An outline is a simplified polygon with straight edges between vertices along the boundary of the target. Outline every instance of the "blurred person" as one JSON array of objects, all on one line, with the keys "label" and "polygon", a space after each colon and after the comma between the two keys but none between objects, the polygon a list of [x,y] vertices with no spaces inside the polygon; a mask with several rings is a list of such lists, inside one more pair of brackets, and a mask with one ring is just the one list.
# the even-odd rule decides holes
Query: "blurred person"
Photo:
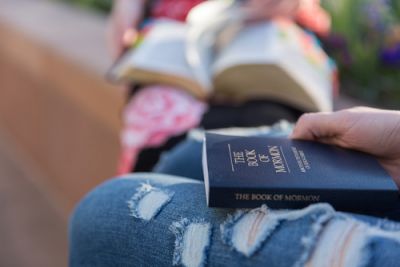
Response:
[{"label": "blurred person", "polygon": [[[336,264],[342,266],[397,266],[400,259],[400,224],[375,217],[337,212],[328,204],[315,204],[301,210],[271,210],[264,206],[250,210],[214,209],[206,207],[201,160],[202,139],[195,133],[170,144],[171,150],[163,155],[151,173],[140,173],[125,175],[102,184],[89,193],[78,205],[71,218],[69,231],[70,249],[69,266],[303,266],[327,266]],[[289,123],[281,123],[274,126],[241,130],[250,135],[289,136],[293,138],[317,141],[366,152],[376,156],[400,188],[400,111],[393,111],[364,108],[356,108],[337,112],[304,114],[300,118],[293,130]],[[205,104],[181,94],[174,94],[175,89],[157,85],[135,93],[126,110],[126,122],[132,121],[156,125],[165,133],[171,130],[168,125],[163,125],[163,114],[169,113],[168,122],[184,121],[173,134],[183,133],[197,124],[210,128],[235,126],[242,120],[241,126],[255,126],[268,117],[271,123],[282,118],[296,119],[301,113],[294,114],[274,103],[257,102],[259,121],[251,121],[245,116],[242,108],[218,107],[219,113],[205,113]],[[317,25],[315,32],[324,36],[330,23],[328,16],[304,16],[304,10],[313,10],[318,14],[325,14],[319,6],[319,1],[274,1],[250,0],[245,4],[254,11],[254,20],[269,19],[275,14],[297,19],[303,18],[304,25]],[[114,55],[118,55],[139,36],[138,29],[142,17],[146,17],[151,11],[144,7],[146,0],[116,0],[112,18]],[[148,133],[140,135],[143,139],[167,142],[168,135],[152,135]],[[400,219],[400,209],[388,213],[376,215]],[[163,107],[155,110],[141,107],[153,101]],[[186,13],[178,9],[168,14],[182,19]],[[174,5],[179,2],[194,3],[190,1],[156,1],[167,5]],[[183,111],[190,108],[195,109],[188,113],[196,115],[186,118]],[[175,105],[169,106],[161,103],[171,103],[170,99],[176,99]],[[160,16],[165,10],[159,7],[156,13]],[[128,131],[125,141],[133,141]],[[215,119],[215,114],[223,119]],[[266,105],[269,111],[264,113]]]},{"label": "blurred person", "polygon": [[[149,171],[158,160],[161,153],[171,148],[184,138],[188,130],[198,126],[207,129],[237,126],[237,127],[256,126],[270,124],[282,119],[294,121],[301,115],[301,111],[285,105],[271,101],[251,101],[242,104],[220,103],[203,103],[186,92],[170,86],[160,85],[152,85],[144,86],[136,85],[133,90],[129,90],[130,99],[123,113],[124,129],[121,136],[122,151],[118,169],[119,174],[127,173],[131,171]],[[140,42],[140,40],[151,25],[151,20],[166,18],[184,22],[190,10],[195,6],[205,1],[202,0],[115,0],[113,10],[110,18],[109,41],[112,53],[115,58],[119,56],[127,49]],[[320,7],[318,0],[287,0],[283,1],[267,0],[248,0],[243,2],[244,7],[250,15],[250,22],[264,20],[268,20],[278,17],[297,21],[301,25],[320,35],[329,33],[330,21],[329,15]],[[256,119],[248,114],[261,114]],[[183,106],[192,108],[186,111],[182,110]],[[140,101],[147,101],[149,105],[143,105]]]},{"label": "blurred person", "polygon": [[[139,30],[141,22],[144,18],[149,16],[158,17],[167,17],[173,19],[184,21],[190,9],[206,0],[157,0],[153,1],[149,0],[114,0],[113,9],[110,18],[108,34],[109,33],[108,39],[111,51],[115,58],[121,54],[125,48],[132,46],[139,34]],[[329,31],[331,22],[328,13],[320,7],[319,0],[284,0],[280,1],[270,0],[246,0],[245,5],[252,15],[253,20],[268,20],[274,17],[282,17],[290,19],[295,19],[300,24],[320,35],[326,35]]]},{"label": "blurred person", "polygon": [[[193,172],[201,169],[201,162],[192,156],[201,157],[201,140],[192,137],[170,152],[158,166],[159,173],[142,173],[127,175],[104,183],[88,194],[77,207],[70,223],[70,266],[272,266],[358,266],[397,266],[400,259],[400,223],[363,215],[337,212],[328,204],[315,204],[301,210],[271,210],[264,206],[250,210],[215,209],[206,207],[204,184],[200,181],[203,177]],[[366,152],[376,156],[400,188],[400,111],[381,110],[368,108],[356,108],[335,112],[306,114],[300,118],[291,134],[292,138],[317,141]],[[289,135],[292,129],[286,123],[274,127],[248,130],[248,135]],[[400,209],[380,215],[400,219]]]}]

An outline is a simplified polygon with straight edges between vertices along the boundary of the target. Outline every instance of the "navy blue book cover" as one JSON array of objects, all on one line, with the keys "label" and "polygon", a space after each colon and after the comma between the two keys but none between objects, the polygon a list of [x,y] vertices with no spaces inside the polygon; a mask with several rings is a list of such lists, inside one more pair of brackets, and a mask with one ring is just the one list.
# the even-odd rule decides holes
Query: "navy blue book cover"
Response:
[{"label": "navy blue book cover", "polygon": [[398,202],[398,190],[393,180],[374,157],[363,153],[314,142],[272,137],[245,137],[229,136],[206,133],[203,151],[203,166],[208,206],[213,207],[242,208],[250,208],[266,204],[272,208],[301,208],[316,202],[327,202],[339,210],[363,212],[369,212],[389,210]]}]

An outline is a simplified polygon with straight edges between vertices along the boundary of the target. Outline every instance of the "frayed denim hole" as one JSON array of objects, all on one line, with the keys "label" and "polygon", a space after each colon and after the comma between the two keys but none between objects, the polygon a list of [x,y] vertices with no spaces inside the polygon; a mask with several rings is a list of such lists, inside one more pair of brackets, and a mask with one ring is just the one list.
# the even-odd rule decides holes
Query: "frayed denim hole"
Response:
[{"label": "frayed denim hole", "polygon": [[228,216],[225,222],[221,226],[222,241],[238,252],[248,257],[254,254],[261,246],[267,238],[279,224],[279,221],[273,213],[269,211],[266,205],[264,205],[259,208],[251,210],[247,212],[239,211],[232,216]]},{"label": "frayed denim hole", "polygon": [[399,259],[398,251],[400,251],[400,243],[398,238],[399,236],[391,238],[391,236],[385,235],[381,236],[380,229],[370,229],[373,230],[370,237],[369,247],[368,245],[370,259],[367,264],[362,267],[369,266],[399,266]]},{"label": "frayed denim hole", "polygon": [[372,240],[371,238],[367,238],[362,248],[363,257],[361,259],[358,267],[367,267],[372,259]]},{"label": "frayed denim hole", "polygon": [[127,201],[128,207],[130,211],[130,215],[136,218],[144,220],[149,221],[155,217],[161,210],[164,206],[172,200],[174,193],[168,190],[164,190],[153,186],[149,183],[142,183],[133,196]]},{"label": "frayed denim hole", "polygon": [[400,223],[388,220],[389,219],[379,219],[374,226],[380,229],[387,231],[400,231]]},{"label": "frayed denim hole", "polygon": [[228,214],[226,219],[220,226],[221,240],[222,238],[223,243],[231,247],[233,247],[231,236],[232,238],[233,228],[237,221],[241,219],[247,212],[246,210],[238,210],[233,214]]},{"label": "frayed denim hole", "polygon": [[353,216],[353,214],[338,211],[336,216],[345,219],[353,219],[365,224],[374,228],[378,228],[382,230],[395,232],[400,231],[400,222],[391,220],[386,218],[378,218],[374,217],[374,218],[371,222],[371,217],[370,215],[366,215],[356,214],[356,216]]},{"label": "frayed denim hole", "polygon": [[[347,215],[340,214],[329,222],[321,234],[312,256],[307,262],[307,266],[311,267],[315,266],[322,267],[327,266],[323,264],[330,261],[329,259],[337,259],[341,256],[340,263],[331,263],[337,265],[362,267],[369,266],[371,260],[373,260],[373,248],[375,238],[381,238],[397,242],[400,246],[400,231],[397,231],[382,229],[367,222],[353,218]],[[346,234],[346,227],[348,228],[353,225],[353,228],[350,232],[347,228],[347,233],[351,235],[347,239],[347,247],[342,254],[336,253],[334,248],[328,248],[334,244],[340,249],[343,245],[343,239],[338,241],[334,239],[344,233]],[[330,238],[324,237],[330,230]],[[333,223],[340,224],[336,228],[332,226]],[[335,229],[337,233],[334,232]],[[319,253],[319,255],[314,255]]]},{"label": "frayed denim hole", "polygon": [[335,214],[333,210],[327,210],[327,212],[322,214],[312,214],[311,218],[315,221],[314,222],[310,229],[310,230],[301,240],[302,245],[304,249],[304,251],[301,255],[299,259],[294,265],[294,267],[300,267],[305,265],[305,263],[309,258],[315,248],[318,241],[318,239],[325,225],[333,218]]},{"label": "frayed denim hole", "polygon": [[[248,257],[252,256],[262,245],[265,241],[283,221],[291,221],[299,219],[309,215],[317,221],[323,214],[330,214],[325,218],[321,218],[321,222],[330,218],[335,213],[334,209],[329,204],[315,204],[300,210],[269,210],[265,204],[259,208],[248,211],[242,210],[237,211],[234,215],[228,215],[224,223],[221,224],[220,228],[222,241],[233,249]],[[240,227],[240,221],[245,219],[250,220],[247,222],[248,228],[242,228],[249,233],[256,234],[255,241],[251,236],[245,235],[245,236],[254,242],[247,243],[250,245],[245,247],[244,243],[237,242],[239,239],[234,236],[239,224]],[[305,242],[304,246],[312,246],[309,242]],[[265,214],[262,216],[253,216],[258,213]],[[317,236],[318,229],[315,229],[315,233]],[[319,228],[319,224],[315,227]],[[255,228],[257,232],[253,232]],[[306,253],[303,257],[307,257]]]},{"label": "frayed denim hole", "polygon": [[306,266],[312,267],[315,266],[321,267],[330,266],[351,266],[358,267],[365,266],[367,263],[369,258],[368,249],[368,226],[362,223],[352,219],[339,219],[335,218],[328,223],[322,232],[318,240],[313,252],[306,263]]},{"label": "frayed denim hole", "polygon": [[150,184],[150,181],[160,186],[167,186],[179,184],[199,184],[202,182],[188,178],[185,178],[173,175],[157,173],[146,173],[136,172],[138,173],[133,173],[125,175],[118,177],[118,179],[139,181],[137,180],[147,181],[147,184]]},{"label": "frayed denim hole", "polygon": [[182,220],[172,223],[169,229],[174,233],[175,237],[175,245],[173,257],[173,266],[182,265],[188,267],[200,267],[206,265],[207,257],[209,250],[211,237],[212,233],[212,229],[211,224],[206,222],[202,219],[198,219],[190,220],[184,217]]}]

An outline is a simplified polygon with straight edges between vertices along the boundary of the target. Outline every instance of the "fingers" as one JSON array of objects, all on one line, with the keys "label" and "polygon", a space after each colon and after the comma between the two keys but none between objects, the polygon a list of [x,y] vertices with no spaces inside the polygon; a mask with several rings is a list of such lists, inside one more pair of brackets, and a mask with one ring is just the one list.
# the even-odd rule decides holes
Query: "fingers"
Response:
[{"label": "fingers", "polygon": [[[108,44],[111,55],[114,59],[118,58],[121,54],[128,43],[133,38],[128,35],[132,35],[132,33],[126,34],[126,32],[130,30],[130,25],[121,22],[119,17],[113,17],[116,15],[113,15],[110,19],[107,34]],[[136,31],[133,28],[132,31]],[[126,37],[124,36],[127,35]]]},{"label": "fingers", "polygon": [[301,116],[297,123],[291,136],[291,138],[296,139],[310,140],[323,141],[329,142],[329,140],[335,138],[341,134],[340,119],[335,113],[309,113]]},{"label": "fingers", "polygon": [[137,30],[138,26],[143,15],[144,9],[145,0],[119,0],[114,2],[114,5],[110,20],[109,31],[109,41],[112,54],[114,58],[118,57],[126,48],[131,46],[136,40],[138,35]]},{"label": "fingers", "polygon": [[127,47],[133,46],[131,45],[134,44],[138,36],[138,31],[136,30],[137,29],[132,27],[127,29],[126,29],[123,35],[122,40],[122,45],[121,43],[122,49],[123,49]]}]

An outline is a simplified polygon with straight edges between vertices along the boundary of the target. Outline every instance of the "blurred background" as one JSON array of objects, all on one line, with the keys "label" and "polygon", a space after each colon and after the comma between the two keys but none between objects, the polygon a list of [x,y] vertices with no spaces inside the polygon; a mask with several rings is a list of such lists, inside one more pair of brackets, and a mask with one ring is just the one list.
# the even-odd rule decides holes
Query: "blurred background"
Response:
[{"label": "blurred background", "polygon": [[[112,62],[106,47],[105,34],[107,15],[111,7],[112,0],[0,0],[0,227],[0,266],[66,266],[67,250],[67,220],[74,206],[83,195],[96,185],[115,174],[119,151],[120,112],[124,102],[122,92],[105,81],[104,75]],[[335,104],[337,109],[361,104],[396,109],[400,109],[400,0],[326,0],[321,3],[332,16],[332,33],[325,41],[328,52],[337,62],[340,74],[340,95]]]},{"label": "blurred background", "polygon": [[106,82],[103,76],[112,63],[106,45],[105,33],[106,25],[106,14],[88,6],[82,7],[71,2],[39,0],[0,0],[0,7],[0,213],[0,266],[67,266],[67,219],[73,207],[82,196],[97,184],[115,174],[119,150],[120,111],[123,103],[121,92]]}]

